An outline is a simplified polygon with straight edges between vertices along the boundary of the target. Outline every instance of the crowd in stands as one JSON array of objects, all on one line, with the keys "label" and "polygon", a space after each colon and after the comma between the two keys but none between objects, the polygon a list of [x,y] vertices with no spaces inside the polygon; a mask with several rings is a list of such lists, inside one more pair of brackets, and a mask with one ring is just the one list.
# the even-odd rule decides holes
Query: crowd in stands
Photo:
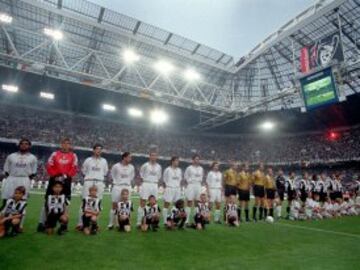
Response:
[{"label": "crowd in stands", "polygon": [[203,159],[227,161],[233,159],[254,162],[261,160],[267,162],[292,162],[308,160],[319,160],[326,161],[340,159],[351,159],[360,157],[360,128],[349,130],[345,132],[341,132],[337,138],[332,139],[323,134],[308,134],[273,137],[245,136],[227,137],[203,135],[174,133],[137,127],[97,118],[93,118],[65,113],[46,111],[3,104],[0,108],[0,137],[14,139],[24,136],[38,142],[58,144],[64,136],[72,138],[74,146],[91,147],[94,142],[101,142],[105,148],[111,151],[130,151],[134,153],[147,153],[150,148],[157,148],[161,156],[168,156],[177,155],[183,158],[189,158],[195,153],[200,154]]}]

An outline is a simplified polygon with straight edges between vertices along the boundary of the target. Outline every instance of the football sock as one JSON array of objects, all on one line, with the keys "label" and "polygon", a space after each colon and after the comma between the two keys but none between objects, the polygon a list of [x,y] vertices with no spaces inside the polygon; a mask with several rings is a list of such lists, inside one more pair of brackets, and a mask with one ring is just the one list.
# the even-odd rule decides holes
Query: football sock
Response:
[{"label": "football sock", "polygon": [[257,208],[255,205],[253,208],[253,219],[256,220],[256,216]]},{"label": "football sock", "polygon": [[259,220],[262,220],[263,216],[263,212],[264,208],[263,207],[259,207]]},{"label": "football sock", "polygon": [[137,225],[141,225],[143,216],[144,214],[144,210],[143,208],[139,206],[138,208],[137,217]]},{"label": "football sock", "polygon": [[220,211],[221,210],[217,209],[215,211],[214,217],[214,221],[217,222],[220,220]]},{"label": "football sock", "polygon": [[163,216],[163,223],[166,224],[167,222],[168,208],[163,208],[162,212]]},{"label": "football sock", "polygon": [[115,209],[111,209],[109,213],[109,223],[108,227],[114,226],[114,220],[116,211]]}]

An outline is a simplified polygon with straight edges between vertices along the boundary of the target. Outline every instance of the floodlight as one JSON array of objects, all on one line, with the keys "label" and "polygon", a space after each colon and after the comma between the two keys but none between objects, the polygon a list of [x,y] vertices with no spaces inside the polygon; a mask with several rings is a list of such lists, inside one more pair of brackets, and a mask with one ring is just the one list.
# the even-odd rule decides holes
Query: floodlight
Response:
[{"label": "floodlight", "polygon": [[103,104],[102,107],[105,111],[116,111],[116,107],[112,105],[108,104]]},{"label": "floodlight", "polygon": [[40,97],[46,99],[54,100],[55,96],[53,93],[47,92],[40,92]]},{"label": "floodlight", "polygon": [[63,39],[63,33],[59,30],[52,29],[48,28],[44,28],[44,34],[51,37],[55,40],[59,40]]},{"label": "floodlight", "polygon": [[3,90],[8,92],[12,92],[14,93],[18,92],[18,86],[14,85],[11,85],[3,84],[2,87]]},{"label": "floodlight", "polygon": [[165,123],[168,119],[168,115],[163,111],[159,110],[155,110],[150,113],[150,119],[152,123],[157,124],[161,124]]},{"label": "floodlight", "polygon": [[125,62],[129,64],[136,62],[140,60],[140,57],[137,53],[136,55],[136,52],[131,49],[127,49],[122,52],[122,56]]},{"label": "floodlight", "polygon": [[138,118],[139,118],[143,116],[143,111],[140,110],[136,108],[129,108],[128,110],[128,114],[133,117]]}]

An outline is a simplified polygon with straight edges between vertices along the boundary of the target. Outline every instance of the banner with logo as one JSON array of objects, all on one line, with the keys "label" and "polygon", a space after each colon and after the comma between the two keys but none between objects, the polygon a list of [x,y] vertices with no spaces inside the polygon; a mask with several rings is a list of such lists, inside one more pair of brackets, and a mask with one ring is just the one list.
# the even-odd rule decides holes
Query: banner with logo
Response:
[{"label": "banner with logo", "polygon": [[342,44],[340,34],[341,33],[338,32],[319,40],[315,43],[301,49],[300,54],[300,67],[302,73],[307,73],[314,69],[320,67],[324,67],[336,63],[340,63],[344,61],[344,57]]}]

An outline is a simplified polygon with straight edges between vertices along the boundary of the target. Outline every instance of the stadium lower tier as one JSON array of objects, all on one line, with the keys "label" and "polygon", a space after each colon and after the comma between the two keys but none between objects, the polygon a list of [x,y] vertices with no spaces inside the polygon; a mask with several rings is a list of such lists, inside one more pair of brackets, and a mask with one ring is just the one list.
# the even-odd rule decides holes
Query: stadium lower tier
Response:
[{"label": "stadium lower tier", "polygon": [[202,134],[187,134],[170,132],[163,129],[148,129],[144,127],[126,125],[119,122],[110,121],[105,118],[97,118],[77,115],[67,112],[43,110],[33,108],[2,104],[0,108],[0,136],[4,139],[18,139],[24,136],[33,141],[46,144],[58,144],[63,137],[69,137],[75,146],[90,148],[96,143],[102,143],[107,150],[116,152],[123,151],[146,154],[151,149],[156,148],[160,156],[171,156],[175,155],[188,160],[195,153],[199,154],[203,160],[218,160],[226,162],[231,159],[253,162],[263,161],[275,163],[279,162],[288,163],[292,162],[313,161],[322,162],[344,160],[359,160],[360,146],[360,128],[354,128],[337,133],[336,138],[332,138],[327,134],[309,134],[282,136],[234,136]]}]

